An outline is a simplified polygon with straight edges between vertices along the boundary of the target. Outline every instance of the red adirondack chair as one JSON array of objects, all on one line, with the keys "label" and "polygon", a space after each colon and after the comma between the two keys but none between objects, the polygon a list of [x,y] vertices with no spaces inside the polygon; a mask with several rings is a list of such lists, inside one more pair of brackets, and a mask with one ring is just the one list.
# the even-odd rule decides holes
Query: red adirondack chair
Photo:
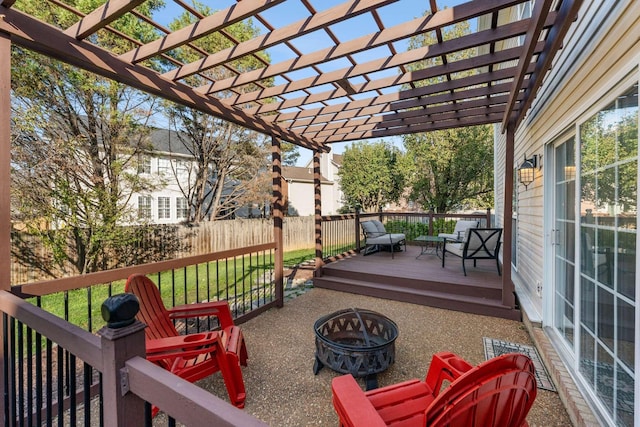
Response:
[{"label": "red adirondack chair", "polygon": [[[159,365],[186,380],[195,382],[220,370],[232,404],[243,409],[246,396],[243,378],[240,365],[247,366],[247,354],[246,345],[240,328],[234,324],[228,303],[223,301],[189,304],[167,309],[162,301],[160,293],[154,282],[144,275],[134,274],[129,277],[125,286],[125,291],[135,294],[140,304],[140,310],[136,318],[147,325],[145,331],[147,359]],[[174,326],[173,319],[183,319],[215,315],[219,319],[220,330],[194,334],[180,335]],[[153,416],[159,410],[153,407]]]},{"label": "red adirondack chair", "polygon": [[[527,426],[526,417],[535,399],[537,391],[533,362],[526,355],[514,353],[496,357],[474,367],[455,354],[442,352],[433,356],[425,381],[416,379],[365,392],[351,375],[338,376],[332,381],[333,404],[339,418],[340,426],[361,426],[365,427],[394,426],[399,427],[418,426],[511,427]],[[451,383],[442,390],[444,380]]]}]

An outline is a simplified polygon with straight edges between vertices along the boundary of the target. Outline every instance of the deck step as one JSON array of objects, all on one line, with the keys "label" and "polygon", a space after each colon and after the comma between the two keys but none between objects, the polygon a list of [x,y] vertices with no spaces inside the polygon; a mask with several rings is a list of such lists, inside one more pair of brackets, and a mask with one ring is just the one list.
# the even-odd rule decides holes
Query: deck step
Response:
[{"label": "deck step", "polygon": [[314,287],[358,294],[423,305],[457,311],[521,321],[521,314],[519,310],[502,305],[501,298],[482,297],[442,291],[436,291],[429,289],[420,289],[415,287],[353,279],[330,275],[325,275],[313,279]]},{"label": "deck step", "polygon": [[[418,278],[405,277],[390,279],[389,274],[378,274],[370,272],[366,274],[366,283],[385,285],[390,285],[399,286],[403,288],[412,289],[418,292],[431,292],[498,300],[502,300],[502,289],[490,283],[478,284],[471,285],[464,283],[450,283],[437,280],[429,280],[428,277]],[[334,268],[331,264],[323,269],[323,279],[340,281],[342,280],[359,282],[363,276],[362,272],[346,269]]]}]

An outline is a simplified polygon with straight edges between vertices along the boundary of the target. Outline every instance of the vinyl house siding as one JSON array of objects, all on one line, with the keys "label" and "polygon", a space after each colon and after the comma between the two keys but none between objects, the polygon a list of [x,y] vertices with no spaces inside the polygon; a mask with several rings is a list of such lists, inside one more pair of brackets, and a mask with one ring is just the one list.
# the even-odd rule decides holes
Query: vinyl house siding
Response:
[{"label": "vinyl house siding", "polygon": [[[538,156],[539,165],[534,182],[525,189],[524,185],[516,182],[517,212],[517,253],[513,256],[518,261],[512,277],[522,307],[528,318],[548,327],[547,331],[568,368],[579,377],[578,388],[595,409],[604,425],[632,425],[640,420],[638,416],[628,410],[620,410],[620,397],[603,396],[607,393],[590,383],[587,375],[584,363],[589,362],[590,350],[579,346],[588,344],[589,336],[584,334],[583,318],[568,326],[569,334],[563,337],[556,323],[559,317],[557,310],[567,310],[556,294],[558,286],[576,287],[574,302],[577,311],[581,305],[593,307],[585,286],[584,271],[577,254],[592,255],[576,245],[576,257],[567,256],[575,265],[577,282],[553,283],[555,265],[551,231],[554,227],[553,197],[554,193],[553,170],[554,146],[574,136],[576,152],[580,151],[579,126],[609,105],[640,80],[640,8],[637,1],[585,1],[582,5],[577,21],[570,29],[562,48],[527,116],[516,130],[513,167],[517,168],[526,157]],[[596,335],[598,346],[609,346],[614,358],[609,367],[623,363],[618,359],[624,352],[623,345],[635,346],[635,362],[627,368],[635,374],[631,381],[621,382],[615,389],[620,391],[622,385],[635,388],[635,405],[638,410],[638,384],[639,342],[637,329],[639,314],[637,299],[640,295],[636,270],[635,284],[625,284],[635,288],[633,322],[629,322],[629,312],[620,311],[619,280],[610,288],[615,307],[604,305],[607,301],[597,294],[595,314],[581,312],[586,316],[595,316],[596,327],[606,320],[607,315],[598,314],[597,310],[611,310],[610,320],[615,324],[615,344],[607,344],[607,336]],[[496,166],[496,201],[497,223],[502,224],[504,162],[506,136],[501,134],[498,125],[495,140]],[[596,347],[596,375],[600,375],[608,356],[601,356],[600,347]],[[638,229],[637,213],[631,207],[625,212],[636,216],[635,228],[622,230],[628,235]],[[576,206],[580,206],[580,181],[576,180]],[[568,222],[584,224],[584,217],[576,213],[575,221],[570,217]],[[609,290],[595,277],[596,289]],[[581,224],[568,231],[582,232]],[[616,381],[620,381],[621,370],[617,368]],[[637,168],[637,160],[629,164]],[[538,282],[543,289],[539,293]],[[617,411],[611,409],[616,404]]]},{"label": "vinyl house siding", "polygon": [[[541,316],[541,299],[535,295],[535,285],[538,280],[543,284],[544,219],[544,177],[547,169],[545,145],[554,141],[573,126],[580,117],[588,115],[597,101],[611,91],[618,81],[638,67],[640,48],[637,34],[639,23],[636,1],[628,1],[624,7],[603,9],[603,3],[612,4],[616,2],[585,2],[578,19],[578,25],[573,27],[560,54],[528,116],[516,131],[514,152],[515,168],[523,162],[525,153],[530,158],[533,154],[542,155],[542,167],[537,171],[535,180],[526,191],[522,184],[517,183],[518,211],[518,258],[517,273],[513,277],[514,283],[529,294],[536,303],[537,314]],[[603,34],[596,34],[595,30],[606,28],[607,20],[612,26]],[[497,144],[504,150],[504,138],[502,134]],[[541,99],[545,108],[539,108]],[[502,168],[497,174],[504,175]],[[497,164],[503,167],[504,160]],[[496,212],[502,212],[500,205]]]}]

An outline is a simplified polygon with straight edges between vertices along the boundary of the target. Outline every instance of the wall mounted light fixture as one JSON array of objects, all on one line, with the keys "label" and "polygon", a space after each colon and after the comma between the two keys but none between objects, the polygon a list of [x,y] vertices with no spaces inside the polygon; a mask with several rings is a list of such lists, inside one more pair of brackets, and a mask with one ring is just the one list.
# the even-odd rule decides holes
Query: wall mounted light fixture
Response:
[{"label": "wall mounted light fixture", "polygon": [[538,166],[538,156],[534,155],[530,158],[528,160],[525,153],[525,160],[518,169],[518,178],[519,182],[523,184],[525,188],[534,181],[535,177],[535,170]]}]

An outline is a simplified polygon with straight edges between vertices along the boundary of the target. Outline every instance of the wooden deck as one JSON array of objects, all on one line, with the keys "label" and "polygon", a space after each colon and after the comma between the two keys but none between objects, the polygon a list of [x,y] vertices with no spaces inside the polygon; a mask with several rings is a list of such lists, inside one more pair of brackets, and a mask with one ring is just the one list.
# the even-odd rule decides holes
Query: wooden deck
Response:
[{"label": "wooden deck", "polygon": [[425,254],[415,259],[420,253],[420,247],[408,244],[406,252],[395,253],[393,260],[390,252],[378,252],[365,256],[358,254],[327,264],[322,271],[322,276],[314,278],[314,287],[323,288],[454,310],[515,320],[521,320],[520,310],[502,305],[502,283],[497,271],[496,263],[492,260],[477,260],[477,267],[473,267],[473,261],[466,261],[467,277],[463,273],[461,259],[448,253],[444,269],[441,258],[431,254]]}]

